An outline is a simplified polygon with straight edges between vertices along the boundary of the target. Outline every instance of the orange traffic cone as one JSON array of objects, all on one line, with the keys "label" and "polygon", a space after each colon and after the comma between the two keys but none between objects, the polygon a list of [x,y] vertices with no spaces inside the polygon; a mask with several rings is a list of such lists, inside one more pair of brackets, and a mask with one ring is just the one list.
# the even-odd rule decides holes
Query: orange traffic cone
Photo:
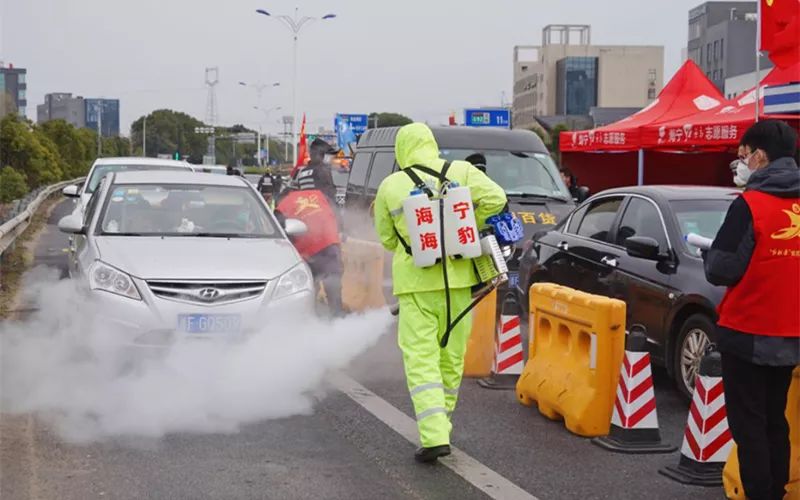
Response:
[{"label": "orange traffic cone", "polygon": [[644,327],[640,325],[634,325],[627,336],[626,345],[611,423],[611,431],[608,436],[593,438],[592,443],[611,451],[636,454],[655,453],[666,453],[674,451],[676,447],[662,442],[658,422],[650,359]]},{"label": "orange traffic cone", "polygon": [[677,467],[668,467],[661,469],[660,473],[680,483],[704,486],[722,486],[722,470],[733,445],[732,437],[728,426],[721,372],[721,357],[718,351],[709,351],[702,359],[686,427],[679,463]]},{"label": "orange traffic cone", "polygon": [[515,389],[517,381],[524,367],[524,350],[521,331],[521,322],[519,314],[519,307],[514,299],[507,297],[503,303],[501,311],[500,322],[495,339],[495,355],[491,375],[478,381],[478,384],[485,388],[494,389]]}]

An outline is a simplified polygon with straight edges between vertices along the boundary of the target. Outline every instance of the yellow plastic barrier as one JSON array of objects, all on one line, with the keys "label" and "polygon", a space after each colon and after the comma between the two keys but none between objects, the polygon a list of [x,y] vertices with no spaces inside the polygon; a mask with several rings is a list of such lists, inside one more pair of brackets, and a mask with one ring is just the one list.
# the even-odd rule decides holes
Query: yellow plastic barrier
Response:
[{"label": "yellow plastic barrier", "polygon": [[[790,477],[785,500],[800,500],[800,367],[794,370],[792,383],[789,389],[787,401],[786,417],[790,427],[791,456]],[[727,499],[745,500],[739,472],[739,465],[736,445],[734,446],[723,471],[723,481]]]},{"label": "yellow plastic barrier", "polygon": [[541,414],[553,420],[565,419],[567,429],[576,434],[589,437],[608,435],[620,368],[624,353],[626,304],[622,301],[601,296],[593,295],[550,283],[539,283],[532,286],[530,292],[529,341],[529,359],[516,386],[518,399],[523,405],[530,406],[535,401]]},{"label": "yellow plastic barrier", "polygon": [[353,312],[385,306],[385,301],[383,291],[383,279],[384,249],[379,243],[349,238],[342,245],[343,272],[342,283],[342,300],[345,308]]},{"label": "yellow plastic barrier", "polygon": [[478,303],[472,313],[472,328],[465,355],[464,376],[469,377],[485,377],[490,375],[494,356],[494,343],[496,323],[496,306],[497,294],[495,290]]}]

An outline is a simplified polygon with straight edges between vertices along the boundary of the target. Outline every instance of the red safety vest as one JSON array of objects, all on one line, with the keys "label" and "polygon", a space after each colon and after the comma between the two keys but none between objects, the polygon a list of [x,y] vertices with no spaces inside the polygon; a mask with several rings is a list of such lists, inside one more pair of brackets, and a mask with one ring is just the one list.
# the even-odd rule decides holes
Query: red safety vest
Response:
[{"label": "red safety vest", "polygon": [[785,337],[800,337],[800,198],[782,198],[757,191],[747,191],[742,195],[752,213],[755,247],[749,264],[740,282],[729,288],[718,308],[718,325],[742,332],[757,335]]},{"label": "red safety vest", "polygon": [[294,218],[303,221],[308,228],[308,232],[302,235],[292,237],[292,242],[302,257],[306,260],[328,246],[340,243],[339,232],[335,214],[325,195],[319,190],[290,191],[278,204],[277,209],[288,218]]}]

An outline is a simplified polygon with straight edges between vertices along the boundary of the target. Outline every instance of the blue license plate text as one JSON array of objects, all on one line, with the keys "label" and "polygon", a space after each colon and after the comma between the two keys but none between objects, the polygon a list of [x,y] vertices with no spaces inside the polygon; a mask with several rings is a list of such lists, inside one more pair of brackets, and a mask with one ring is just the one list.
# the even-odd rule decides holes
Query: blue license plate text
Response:
[{"label": "blue license plate text", "polygon": [[237,333],[241,325],[241,317],[237,314],[183,314],[178,316],[178,326],[184,332],[193,334]]}]

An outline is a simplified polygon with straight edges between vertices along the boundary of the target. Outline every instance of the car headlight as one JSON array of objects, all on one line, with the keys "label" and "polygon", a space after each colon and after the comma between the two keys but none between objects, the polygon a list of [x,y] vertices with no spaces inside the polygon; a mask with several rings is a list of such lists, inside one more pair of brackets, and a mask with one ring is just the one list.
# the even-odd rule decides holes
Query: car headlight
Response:
[{"label": "car headlight", "polygon": [[141,300],[141,296],[138,291],[132,279],[129,275],[102,262],[96,261],[92,266],[89,273],[90,288],[93,290],[101,290],[137,300]]},{"label": "car headlight", "polygon": [[312,290],[313,280],[307,267],[303,262],[296,266],[281,276],[273,293],[273,299],[278,299],[304,291]]}]

